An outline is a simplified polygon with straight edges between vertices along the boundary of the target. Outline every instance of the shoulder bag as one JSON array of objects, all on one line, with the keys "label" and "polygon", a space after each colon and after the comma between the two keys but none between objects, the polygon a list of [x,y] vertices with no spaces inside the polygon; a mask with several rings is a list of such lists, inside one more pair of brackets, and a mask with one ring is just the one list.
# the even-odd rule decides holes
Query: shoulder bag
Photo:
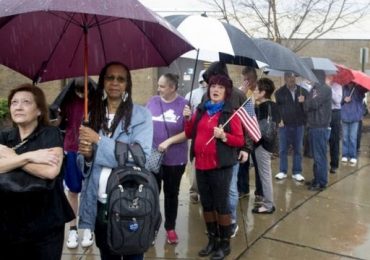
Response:
[{"label": "shoulder bag", "polygon": [[268,142],[273,142],[276,137],[277,132],[277,128],[276,121],[275,123],[272,119],[271,106],[271,104],[268,104],[268,114],[267,118],[259,120],[258,120],[261,132],[262,138],[264,140]]},{"label": "shoulder bag", "polygon": [[[151,153],[146,163],[146,169],[147,169],[153,173],[157,174],[158,172],[159,174],[160,169],[164,156],[164,152],[159,151],[158,149],[153,147],[151,151]],[[164,115],[163,107],[160,99],[159,102],[161,107],[162,115],[168,138],[170,137],[169,132]]]}]

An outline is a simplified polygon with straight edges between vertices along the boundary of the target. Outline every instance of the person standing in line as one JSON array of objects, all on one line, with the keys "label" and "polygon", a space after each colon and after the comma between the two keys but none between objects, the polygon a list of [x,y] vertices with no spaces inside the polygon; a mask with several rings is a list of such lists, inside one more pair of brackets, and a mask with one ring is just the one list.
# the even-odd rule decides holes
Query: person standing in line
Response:
[{"label": "person standing in line", "polygon": [[[260,177],[259,176],[257,160],[255,154],[254,149],[252,149],[246,162],[241,162],[239,166],[238,177],[238,184],[239,199],[249,195],[250,190],[249,189],[249,173],[251,162],[252,159],[255,173],[255,204],[261,204],[263,196],[263,191]],[[256,69],[249,67],[244,67],[242,70],[243,84],[239,89],[244,92],[246,97],[254,99],[253,93],[256,88],[257,76]]]},{"label": "person standing in line", "polygon": [[[201,102],[203,97],[207,91],[208,86],[203,77],[205,70],[203,70],[199,73],[198,84],[199,82],[199,87],[194,90],[193,91],[186,94],[185,99],[190,102],[190,106],[193,112],[195,112],[197,107]],[[195,172],[194,161],[192,161],[191,168],[190,179],[189,177],[190,186],[189,191],[190,201],[195,204],[199,202],[199,194],[197,185],[196,181]]]},{"label": "person standing in line", "polygon": [[[252,213],[257,214],[272,214],[275,210],[273,195],[272,177],[271,168],[271,156],[275,143],[275,139],[272,141],[266,140],[263,136],[255,145],[255,153],[257,161],[259,174],[264,195],[261,205],[257,205],[252,209]],[[254,96],[256,103],[255,110],[258,121],[266,119],[270,116],[272,120],[277,125],[281,120],[278,107],[271,99],[271,97],[275,89],[273,81],[267,78],[262,78],[257,81],[257,86],[254,91]]]},{"label": "person standing in line", "polygon": [[[238,160],[233,167],[232,176],[229,193],[229,202],[231,213],[231,238],[234,238],[237,234],[239,227],[237,223],[237,207],[239,199],[238,188],[237,183],[238,179],[239,163],[244,163],[248,158],[249,153],[253,150],[253,142],[249,136],[247,132],[244,132],[245,140],[245,144],[239,151]],[[208,83],[211,77],[218,75],[223,75],[229,78],[228,70],[226,64],[223,62],[213,62],[206,70],[203,75],[204,80]],[[235,87],[232,87],[231,95],[229,100],[231,104],[233,109],[236,110],[245,102],[246,98],[245,94],[242,91]],[[204,102],[208,97],[206,94],[203,98]]]},{"label": "person standing in line", "polygon": [[341,114],[343,136],[342,145],[342,163],[347,163],[348,161],[351,166],[355,166],[357,163],[357,144],[358,130],[359,122],[362,120],[364,112],[363,101],[365,94],[367,90],[360,86],[356,84],[351,82],[343,87],[343,96]]},{"label": "person standing in line", "polygon": [[224,259],[231,251],[230,245],[231,225],[231,213],[229,199],[230,185],[233,173],[233,167],[237,163],[238,153],[238,148],[243,146],[244,142],[243,130],[239,118],[235,115],[228,124],[223,127],[223,125],[231,116],[235,112],[229,101],[229,99],[233,90],[232,81],[225,75],[214,75],[209,78],[209,87],[207,93],[208,100],[204,101],[197,109],[196,113],[191,116],[191,110],[188,105],[184,107],[184,116],[188,118],[185,125],[185,131],[187,138],[191,138],[192,142],[190,152],[191,157],[195,157],[196,174],[198,186],[200,194],[200,199],[203,209],[203,216],[206,224],[209,241],[206,247],[199,251],[199,256],[207,256],[212,254],[211,259],[216,260]]},{"label": "person standing in line", "polygon": [[330,153],[330,173],[335,174],[339,166],[340,141],[341,125],[341,104],[343,95],[342,86],[335,82],[333,82],[333,75],[328,75],[326,79],[327,85],[331,88],[332,94],[331,105],[332,111],[332,115],[330,125],[331,129],[329,141]]},{"label": "person standing in line", "polygon": [[[60,127],[61,130],[64,131],[64,150],[66,161],[64,172],[64,176],[65,184],[68,190],[67,193],[68,200],[76,216],[78,215],[78,197],[82,187],[82,173],[77,164],[77,157],[79,132],[79,128],[83,121],[84,107],[84,81],[83,77],[73,79],[69,86],[66,86],[65,93],[61,92],[52,105],[53,109],[58,110],[59,114],[54,124]],[[78,247],[79,243],[77,224],[76,218],[69,223],[69,229],[66,244],[67,248],[73,249]],[[90,247],[94,241],[89,239],[91,235],[91,230],[84,230],[84,235],[81,242],[82,247]],[[57,107],[53,107],[58,101],[62,103]]]},{"label": "person standing in line", "polygon": [[167,240],[168,244],[178,244],[178,236],[175,230],[178,208],[178,199],[181,181],[188,159],[188,146],[186,137],[184,131],[185,120],[183,114],[183,109],[188,102],[182,97],[177,94],[178,84],[178,76],[170,73],[161,76],[158,81],[158,91],[159,95],[152,97],[148,102],[146,106],[152,114],[152,118],[154,130],[153,141],[153,148],[157,148],[159,151],[164,152],[164,156],[160,170],[156,177],[160,191],[163,181],[164,200],[165,222],[164,226],[166,230]]},{"label": "person standing in line", "polygon": [[[60,174],[63,161],[63,144],[61,132],[57,127],[50,125],[46,100],[44,93],[39,87],[29,84],[23,84],[11,90],[8,99],[8,106],[13,124],[13,128],[0,130],[0,175],[7,173],[13,174],[13,171],[22,171],[37,179],[48,181],[54,180],[54,186],[43,188],[39,187],[37,191],[12,191],[0,189],[0,259],[35,259],[40,260],[61,259],[64,240],[65,224],[75,218],[64,192]],[[18,185],[23,188],[25,182],[20,179]]]},{"label": "person standing in line", "polygon": [[296,84],[296,79],[294,73],[290,72],[285,72],[284,75],[285,85],[278,89],[275,94],[275,98],[282,120],[279,124],[279,156],[280,160],[279,167],[279,173],[275,175],[276,179],[281,180],[287,178],[288,168],[288,156],[289,146],[292,145],[293,151],[292,178],[300,183],[305,180],[302,174],[302,153],[305,118],[305,114],[303,108],[303,103],[308,93],[304,88]]},{"label": "person standing in line", "polygon": [[[103,218],[104,214],[107,197],[106,190],[108,179],[113,169],[119,165],[115,153],[116,141],[131,144],[138,143],[142,148],[147,159],[149,157],[152,145],[153,133],[153,126],[150,112],[142,106],[134,104],[132,98],[132,85],[131,74],[127,66],[120,62],[110,62],[104,66],[99,75],[98,85],[90,113],[88,126],[80,126],[79,137],[79,151],[78,162],[82,169],[85,177],[80,197],[79,224],[79,228],[94,230],[95,232],[96,244],[100,252],[100,256],[102,260],[114,260],[118,259],[133,260],[141,260],[145,257],[143,253],[128,255],[116,255],[111,252],[107,240],[107,221]],[[90,239],[93,239],[92,233]]]},{"label": "person standing in line", "polygon": [[319,82],[315,82],[307,97],[303,102],[304,110],[307,115],[307,125],[309,128],[308,136],[313,158],[313,180],[306,182],[310,191],[320,191],[325,190],[328,180],[327,143],[329,139],[329,128],[331,120],[331,105],[332,93],[330,88],[325,83],[325,72],[321,70],[313,70],[314,73]]}]

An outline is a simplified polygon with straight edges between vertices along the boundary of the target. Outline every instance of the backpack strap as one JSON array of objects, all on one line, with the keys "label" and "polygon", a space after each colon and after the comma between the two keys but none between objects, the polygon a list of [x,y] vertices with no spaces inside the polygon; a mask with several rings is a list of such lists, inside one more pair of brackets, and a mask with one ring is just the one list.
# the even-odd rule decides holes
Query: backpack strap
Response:
[{"label": "backpack strap", "polygon": [[128,145],[129,144],[117,141],[116,142],[115,149],[115,153],[116,159],[118,163],[118,166],[125,166],[128,158]]},{"label": "backpack strap", "polygon": [[137,143],[129,144],[117,141],[116,140],[115,154],[117,162],[118,162],[118,166],[124,166],[129,162],[134,162],[134,164],[142,168],[144,168],[145,167],[146,159],[143,149],[140,144]]}]

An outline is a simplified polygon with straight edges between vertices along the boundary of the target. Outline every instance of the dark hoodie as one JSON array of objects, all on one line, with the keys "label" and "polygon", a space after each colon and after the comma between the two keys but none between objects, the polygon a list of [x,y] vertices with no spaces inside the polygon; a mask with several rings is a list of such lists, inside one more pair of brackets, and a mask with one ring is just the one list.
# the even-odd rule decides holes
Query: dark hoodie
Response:
[{"label": "dark hoodie", "polygon": [[325,75],[324,71],[318,70],[313,70],[313,71],[319,82],[315,83],[313,87],[309,93],[304,103],[304,110],[307,116],[307,126],[311,128],[325,128],[329,127],[331,119],[331,101],[332,93],[330,87],[325,84]]}]

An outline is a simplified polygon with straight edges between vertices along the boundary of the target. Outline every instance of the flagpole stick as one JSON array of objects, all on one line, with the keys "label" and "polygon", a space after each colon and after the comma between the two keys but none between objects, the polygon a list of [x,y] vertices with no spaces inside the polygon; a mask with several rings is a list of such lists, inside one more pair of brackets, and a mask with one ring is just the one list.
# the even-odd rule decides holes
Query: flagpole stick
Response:
[{"label": "flagpole stick", "polygon": [[[233,113],[230,117],[222,126],[223,129],[232,119],[237,113],[246,103],[250,101],[251,97],[250,97],[245,101],[244,101],[242,105]],[[216,137],[213,136],[207,141],[206,146]]]}]

